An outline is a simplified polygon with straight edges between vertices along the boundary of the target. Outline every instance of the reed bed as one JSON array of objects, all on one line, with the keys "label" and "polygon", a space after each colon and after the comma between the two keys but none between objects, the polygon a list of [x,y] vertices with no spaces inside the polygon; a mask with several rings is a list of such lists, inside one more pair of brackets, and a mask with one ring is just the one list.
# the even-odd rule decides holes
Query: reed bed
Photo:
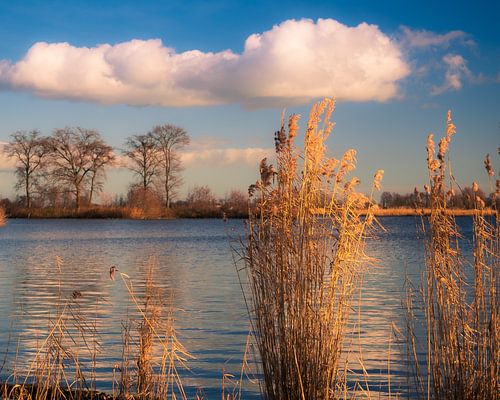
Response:
[{"label": "reed bed", "polygon": [[[96,367],[97,359],[103,352],[95,321],[89,320],[81,310],[78,300],[81,294],[74,292],[70,298],[65,298],[60,287],[59,296],[55,315],[49,319],[47,335],[39,343],[34,356],[25,369],[19,369],[16,359],[10,377],[0,385],[0,398],[22,400],[50,400],[131,399],[144,400],[177,399],[187,400],[180,375],[179,369],[187,369],[186,361],[191,357],[177,337],[174,320],[174,309],[171,299],[166,300],[161,291],[154,282],[154,271],[155,265],[152,260],[149,265],[143,291],[137,293],[129,276],[123,273],[119,274],[128,292],[130,300],[138,312],[139,320],[129,320],[122,326],[123,347],[121,365],[116,364],[113,369],[113,393],[101,393],[96,390]],[[63,266],[63,261],[57,257],[57,265],[60,270]],[[202,399],[198,394],[195,399]]]},{"label": "reed bed", "polygon": [[[354,291],[367,258],[364,251],[365,240],[372,230],[374,206],[371,198],[355,191],[360,179],[348,175],[356,166],[356,150],[348,150],[340,160],[327,157],[325,143],[333,126],[330,118],[335,104],[333,99],[325,99],[312,107],[306,129],[303,153],[294,144],[298,131],[299,115],[290,115],[287,130],[283,118],[281,128],[275,135],[277,165],[276,169],[264,159],[260,165],[260,180],[248,188],[255,201],[255,206],[250,211],[244,255],[250,295],[248,305],[263,373],[262,391],[265,399],[331,399],[344,397],[346,392],[346,367],[341,360],[342,348]],[[379,189],[383,171],[376,171],[373,189]]]},{"label": "reed bed", "polygon": [[[59,286],[57,302],[55,308],[55,314],[48,319],[48,333],[39,343],[35,354],[25,370],[19,371],[15,366],[11,375],[1,387],[1,393],[4,399],[76,399],[101,398],[95,390],[95,359],[100,350],[99,339],[93,323],[85,317],[75,295],[67,299],[63,297],[61,285]],[[56,263],[59,273],[64,266],[62,258],[56,257]],[[13,363],[17,366],[17,360]]]},{"label": "reed bed", "polygon": [[[422,221],[426,245],[425,273],[420,291],[425,320],[427,358],[425,368],[417,358],[417,344],[419,340],[416,336],[413,302],[413,293],[408,292],[407,311],[409,350],[414,361],[416,384],[420,398],[435,399],[497,399],[499,392],[500,353],[498,348],[500,332],[498,292],[499,242],[499,212],[495,207],[493,215],[486,215],[484,202],[477,195],[473,217],[473,260],[467,260],[463,255],[460,246],[462,238],[453,215],[448,212],[447,200],[452,191],[453,175],[448,173],[449,158],[448,151],[455,128],[448,112],[445,136],[440,140],[436,157],[435,144],[431,133],[427,139],[427,162],[430,184],[426,187],[431,203],[431,214]],[[472,189],[477,192],[478,186],[475,182]],[[489,163],[489,176],[493,171]]]}]

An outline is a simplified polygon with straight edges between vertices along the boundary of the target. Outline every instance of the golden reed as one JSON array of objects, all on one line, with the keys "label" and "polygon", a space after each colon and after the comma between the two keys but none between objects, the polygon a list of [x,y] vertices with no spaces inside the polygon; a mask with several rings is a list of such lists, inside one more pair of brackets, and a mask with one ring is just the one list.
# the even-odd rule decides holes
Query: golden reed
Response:
[{"label": "golden reed", "polygon": [[[413,293],[407,292],[409,350],[413,357],[419,397],[430,399],[492,399],[498,397],[499,390],[500,354],[498,346],[500,337],[498,290],[499,244],[499,220],[498,210],[493,204],[493,211],[486,213],[484,201],[478,196],[474,199],[473,228],[473,260],[465,258],[460,247],[462,238],[454,216],[448,212],[447,203],[449,194],[453,192],[453,176],[449,170],[449,147],[455,128],[448,111],[445,136],[440,140],[436,157],[433,135],[427,137],[427,163],[429,175],[430,214],[422,220],[426,246],[425,269],[421,290],[425,321],[427,356],[425,369],[416,357],[418,340],[415,336],[415,321],[412,307]],[[485,166],[490,179],[494,174],[489,156],[486,157]],[[473,191],[478,192],[478,184],[473,182]]]},{"label": "golden reed", "polygon": [[[296,147],[294,141],[298,133],[298,115],[291,115],[288,120],[288,131],[283,117],[281,129],[275,134],[277,169],[263,159],[260,165],[260,179],[248,189],[254,200],[251,206],[244,256],[250,291],[249,308],[263,373],[263,391],[266,399],[331,399],[341,397],[345,389],[345,368],[341,360],[342,346],[351,305],[351,299],[367,257],[364,252],[365,238],[370,234],[375,206],[370,198],[355,191],[360,179],[348,176],[356,166],[356,151],[350,149],[339,159],[327,157],[325,143],[333,126],[330,118],[335,104],[333,99],[325,99],[312,107],[306,129],[303,153]],[[383,171],[375,173],[374,189],[380,187]]]}]

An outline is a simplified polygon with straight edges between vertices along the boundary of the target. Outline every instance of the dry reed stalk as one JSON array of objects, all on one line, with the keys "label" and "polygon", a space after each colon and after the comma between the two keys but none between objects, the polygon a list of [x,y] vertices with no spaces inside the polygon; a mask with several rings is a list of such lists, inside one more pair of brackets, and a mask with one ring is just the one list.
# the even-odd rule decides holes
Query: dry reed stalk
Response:
[{"label": "dry reed stalk", "polygon": [[0,209],[0,227],[4,226],[6,223],[6,217],[4,209],[1,206]]},{"label": "dry reed stalk", "polygon": [[139,326],[139,350],[137,364],[138,369],[137,374],[137,390],[139,399],[146,398],[150,391],[150,387],[152,384],[152,365],[154,332],[158,327],[161,308],[161,301],[159,297],[158,289],[153,282],[153,268],[151,263],[147,276],[145,286],[145,290],[144,307],[142,311],[142,320]]},{"label": "dry reed stalk", "polygon": [[[138,331],[139,348],[137,366],[137,392],[134,397],[141,399],[187,399],[179,372],[179,367],[187,369],[187,360],[192,357],[187,351],[177,337],[174,321],[174,308],[170,299],[170,304],[165,306],[161,292],[154,282],[155,261],[151,260],[148,268],[143,306],[138,298],[128,275],[120,273],[122,279],[132,300],[140,314],[141,318]],[[129,360],[128,355],[121,358]],[[158,348],[162,356],[158,357]],[[128,345],[129,338],[124,341]],[[127,379],[122,376],[122,382]],[[124,349],[124,354],[129,352]],[[128,371],[128,367],[122,370]]]},{"label": "dry reed stalk", "polygon": [[[498,346],[500,333],[498,296],[499,236],[498,210],[489,218],[485,217],[484,203],[478,197],[475,202],[476,207],[473,219],[473,240],[472,285],[467,284],[467,261],[461,253],[459,244],[460,236],[454,217],[447,212],[447,187],[446,170],[449,159],[447,152],[455,127],[448,112],[446,135],[440,140],[438,156],[435,160],[433,135],[429,135],[427,148],[430,185],[431,214],[426,219],[427,224],[421,223],[425,233],[426,253],[425,274],[421,291],[423,298],[427,337],[427,376],[422,378],[416,356],[415,335],[410,294],[408,304],[408,337],[411,342],[409,348],[414,355],[419,395],[429,399],[492,399],[497,397],[499,392],[499,353]],[[485,163],[487,171],[491,165]]]},{"label": "dry reed stalk", "polygon": [[[130,342],[131,338],[130,333],[130,321],[128,318],[128,323],[122,323],[122,349],[121,366],[119,367],[120,375],[120,381],[116,383],[119,389],[118,397],[122,397],[126,398],[130,397],[132,382],[131,374],[130,369]],[[115,389],[113,386],[113,398],[115,398]],[[119,369],[115,365],[114,370]]]},{"label": "dry reed stalk", "polygon": [[[135,392],[133,392],[130,354],[132,338],[130,324],[122,324],[123,348],[121,366],[115,365],[113,371],[113,393],[109,395],[95,391],[97,356],[101,350],[95,321],[90,323],[83,314],[76,297],[65,299],[59,282],[59,294],[55,317],[49,319],[49,330],[47,335],[39,345],[34,357],[26,371],[14,371],[12,384],[2,384],[1,391],[4,398],[21,400],[104,399],[187,399],[179,373],[179,367],[187,369],[186,362],[190,355],[177,338],[174,322],[174,310],[171,299],[169,305],[165,307],[159,288],[154,284],[154,263],[150,262],[145,283],[144,301],[142,305],[135,293],[130,279],[126,274],[120,273],[132,301],[137,308],[141,317],[138,327],[138,348]],[[63,260],[57,256],[57,264],[60,271],[63,267]],[[121,373],[120,381],[115,377],[118,369]],[[90,360],[82,363],[81,359]]]},{"label": "dry reed stalk", "polygon": [[222,400],[241,400],[242,396],[242,391],[245,377],[250,381],[254,381],[251,376],[251,368],[249,362],[249,358],[251,349],[253,348],[252,343],[252,336],[251,331],[247,337],[246,343],[242,360],[240,372],[239,376],[237,377],[229,373],[226,373],[223,369],[222,384]]},{"label": "dry reed stalk", "polygon": [[[266,399],[329,399],[341,397],[345,385],[344,366],[339,362],[353,293],[363,265],[367,258],[364,252],[364,244],[373,222],[373,207],[371,199],[354,191],[359,182],[357,178],[348,179],[348,175],[355,167],[355,150],[348,150],[340,160],[326,157],[326,140],[333,126],[330,117],[334,107],[333,99],[326,99],[312,106],[304,141],[304,151],[301,155],[293,143],[298,131],[298,115],[289,116],[287,133],[282,119],[282,128],[275,135],[277,163],[277,171],[263,159],[260,165],[261,179],[249,188],[249,194],[256,194],[256,207],[250,213],[247,235],[248,242],[244,253],[251,294],[251,318],[264,376],[263,391]],[[382,171],[376,173],[374,185],[379,187]]]},{"label": "dry reed stalk", "polygon": [[[14,382],[10,387],[10,392],[6,398],[25,399],[86,399],[94,397],[95,381],[95,362],[96,354],[99,350],[99,343],[97,339],[95,323],[90,324],[83,314],[77,301],[73,298],[67,299],[63,297],[59,279],[59,293],[55,309],[56,311],[55,317],[49,318],[48,333],[42,342],[38,344],[36,353],[27,370],[20,373],[14,368],[13,378]],[[82,356],[93,361],[91,366],[83,364],[80,358]],[[56,256],[56,263],[60,273],[63,264],[63,260]],[[83,371],[90,371],[91,378],[87,380]]]}]

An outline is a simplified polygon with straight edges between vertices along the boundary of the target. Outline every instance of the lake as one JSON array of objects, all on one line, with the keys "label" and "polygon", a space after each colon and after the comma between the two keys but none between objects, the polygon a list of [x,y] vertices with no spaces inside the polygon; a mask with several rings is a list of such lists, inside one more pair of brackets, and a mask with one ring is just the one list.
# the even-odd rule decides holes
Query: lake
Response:
[{"label": "lake", "polygon": [[[244,220],[165,220],[153,221],[119,220],[26,220],[9,220],[6,227],[0,229],[0,368],[6,358],[1,378],[6,379],[14,358],[19,366],[29,363],[47,331],[49,317],[54,317],[60,299],[71,299],[87,317],[95,323],[101,349],[96,358],[97,388],[106,392],[112,389],[113,369],[122,356],[122,324],[140,315],[131,300],[124,281],[118,273],[115,280],[110,280],[109,269],[113,264],[129,277],[139,295],[143,289],[149,263],[155,263],[155,281],[174,305],[178,338],[194,358],[188,361],[189,371],[180,369],[188,394],[193,395],[199,387],[209,399],[220,398],[223,372],[239,376],[250,326],[237,271],[231,249],[244,234]],[[401,301],[406,274],[418,284],[423,258],[423,245],[418,233],[419,219],[414,217],[386,217],[381,220],[386,229],[368,243],[368,253],[377,259],[376,265],[367,268],[352,319],[354,333],[346,346],[349,354],[350,382],[358,380],[377,396],[397,393],[414,395],[408,385],[405,350],[403,337]],[[246,381],[243,399],[259,399],[257,383]],[[471,236],[471,218],[456,218],[466,238]],[[367,371],[363,375],[360,361]]]}]

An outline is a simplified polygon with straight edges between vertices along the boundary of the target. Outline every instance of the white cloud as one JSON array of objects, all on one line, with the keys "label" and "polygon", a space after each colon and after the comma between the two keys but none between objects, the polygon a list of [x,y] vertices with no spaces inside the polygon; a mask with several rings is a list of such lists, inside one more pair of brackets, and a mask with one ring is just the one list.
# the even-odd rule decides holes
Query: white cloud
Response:
[{"label": "white cloud", "polygon": [[468,33],[458,30],[451,31],[443,34],[439,34],[431,31],[423,30],[413,30],[405,26],[401,26],[402,38],[401,40],[404,45],[412,48],[439,47],[447,47],[454,41],[458,41],[462,44],[472,46],[474,45],[474,41],[470,39]]},{"label": "white cloud", "polygon": [[193,166],[222,167],[236,165],[254,166],[257,168],[259,162],[266,156],[269,160],[274,154],[274,149],[270,148],[207,148],[184,152],[181,155],[181,160],[185,166]]},{"label": "white cloud", "polygon": [[162,44],[161,40],[133,40],[115,45],[103,44],[93,47],[75,47],[67,43],[51,43],[39,42],[33,45],[21,60],[15,63],[0,60],[0,83],[11,89],[30,91],[40,96],[93,101],[111,104],[120,103],[135,105],[187,106],[232,103],[241,103],[247,105],[264,105],[278,102],[298,103],[322,96],[335,96],[340,100],[363,101],[384,101],[398,95],[397,82],[411,73],[398,44],[374,26],[364,23],[354,27],[346,26],[333,19],[320,19],[315,22],[308,19],[286,21],[263,33],[249,35],[241,55],[229,50],[214,53],[195,50],[180,53]]},{"label": "white cloud", "polygon": [[472,73],[467,66],[467,62],[461,55],[455,54],[448,54],[443,57],[443,61],[446,67],[445,80],[440,86],[433,86],[431,93],[433,95],[438,95],[450,90],[458,90],[462,88],[463,84],[462,82],[464,77],[469,80],[473,80],[475,79]]}]

